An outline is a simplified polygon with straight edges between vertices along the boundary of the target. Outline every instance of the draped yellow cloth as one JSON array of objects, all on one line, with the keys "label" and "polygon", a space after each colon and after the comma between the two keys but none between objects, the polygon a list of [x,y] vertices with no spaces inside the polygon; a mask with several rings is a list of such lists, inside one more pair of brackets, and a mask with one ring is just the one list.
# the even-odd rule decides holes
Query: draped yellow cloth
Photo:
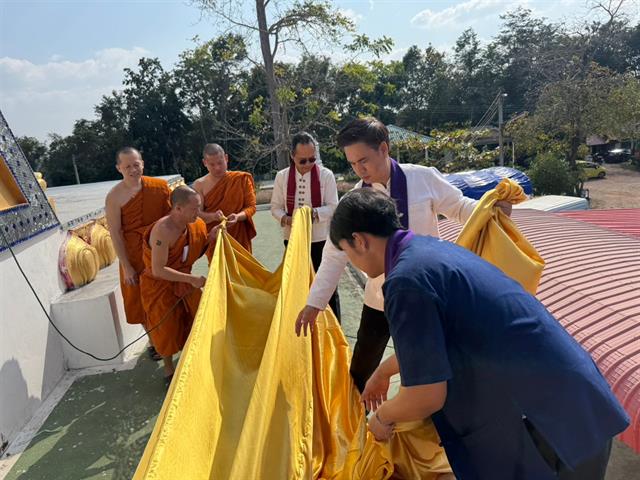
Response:
[{"label": "draped yellow cloth", "polygon": [[227,234],[219,234],[202,300],[176,373],[134,478],[151,480],[202,479],[280,480],[289,479],[381,480],[396,478],[431,480],[451,471],[432,423],[428,420],[401,425],[390,443],[377,443],[368,432],[358,392],[349,375],[349,347],[337,321],[329,310],[321,313],[312,339],[295,337],[294,318],[304,306],[313,274],[310,262],[311,218],[309,207],[296,211],[289,244],[283,264],[272,274]]},{"label": "draped yellow cloth", "polygon": [[510,179],[503,179],[496,188],[485,193],[478,203],[456,240],[457,244],[470,250],[500,269],[507,275],[517,281],[530,293],[535,295],[545,263],[540,255],[519,230],[513,221],[499,208],[495,206],[496,202],[503,200],[513,204],[519,203],[527,199],[521,186]]}]

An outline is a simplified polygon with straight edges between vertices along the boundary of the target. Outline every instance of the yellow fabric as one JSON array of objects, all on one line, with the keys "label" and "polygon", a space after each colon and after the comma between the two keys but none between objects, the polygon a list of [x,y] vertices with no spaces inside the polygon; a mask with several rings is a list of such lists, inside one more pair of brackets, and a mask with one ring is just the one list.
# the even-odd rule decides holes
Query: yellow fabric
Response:
[{"label": "yellow fabric", "polygon": [[385,480],[389,478],[432,479],[451,471],[432,423],[428,421],[402,425],[390,443],[376,443],[368,431],[359,396],[348,372],[349,346],[335,318],[328,310],[320,315],[312,339],[295,337],[293,319],[304,306],[313,274],[310,262],[311,220],[310,209],[306,207],[296,212],[289,244],[283,264],[274,274],[268,271],[226,233],[219,235],[202,299],[179,365],[134,478],[151,480],[204,479],[280,480],[285,479]]},{"label": "yellow fabric", "polygon": [[97,222],[92,225],[90,232],[90,243],[97,251],[99,257],[100,269],[104,268],[114,262],[116,258],[115,250],[112,241],[110,233],[106,228]]},{"label": "yellow fabric", "polygon": [[104,268],[114,262],[116,258],[116,254],[113,245],[110,233],[107,228],[105,218],[100,218],[84,224],[71,230],[71,234],[78,237],[97,250],[99,269]]},{"label": "yellow fabric", "polygon": [[88,244],[81,238],[75,235],[69,234],[64,250],[63,263],[62,267],[63,273],[70,277],[72,283],[71,287],[76,288],[80,287],[94,280],[99,270],[99,257],[95,248]]},{"label": "yellow fabric", "polygon": [[499,208],[495,206],[496,202],[503,200],[513,204],[519,203],[527,199],[522,188],[515,182],[509,179],[503,179],[496,188],[485,193],[476,206],[471,216],[467,221],[457,239],[455,243],[472,251],[500,269],[507,275],[517,281],[530,293],[535,295],[545,263],[541,256],[522,234],[512,220]]}]

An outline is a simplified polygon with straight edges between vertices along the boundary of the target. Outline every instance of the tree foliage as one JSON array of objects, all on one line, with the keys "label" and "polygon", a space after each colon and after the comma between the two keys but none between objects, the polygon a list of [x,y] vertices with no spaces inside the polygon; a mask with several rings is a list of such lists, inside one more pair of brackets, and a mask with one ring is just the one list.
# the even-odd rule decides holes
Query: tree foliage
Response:
[{"label": "tree foliage", "polygon": [[[215,23],[226,26],[226,33],[208,40],[194,39],[193,47],[182,52],[176,65],[168,70],[155,58],[141,58],[136,68],[125,69],[122,89],[103,97],[95,109],[95,118],[78,120],[69,136],[51,135],[46,144],[24,138],[20,143],[35,168],[42,168],[50,186],[76,182],[71,160],[75,158],[82,183],[117,178],[113,158],[118,148],[129,144],[142,150],[148,174],[157,175],[181,172],[189,181],[204,173],[200,161],[204,143],[219,142],[229,154],[232,167],[267,176],[288,160],[288,136],[300,130],[308,130],[320,140],[323,162],[339,173],[349,168],[334,141],[336,132],[349,121],[363,115],[374,115],[384,121],[434,138],[426,161],[423,145],[410,141],[392,146],[392,152],[400,151],[401,160],[433,164],[446,171],[474,169],[493,164],[497,151],[476,148],[466,129],[478,125],[499,91],[507,94],[504,106],[507,133],[514,141],[517,156],[525,165],[545,152],[566,160],[571,168],[590,134],[620,139],[640,137],[640,25],[633,25],[615,8],[619,0],[598,8],[588,23],[572,28],[534,16],[531,11],[520,8],[504,14],[499,34],[484,44],[472,29],[463,31],[449,55],[433,47],[410,47],[400,60],[382,60],[392,45],[390,38],[372,39],[357,32],[354,24],[329,2],[313,0],[237,2],[222,0],[193,1]],[[337,46],[347,54],[341,62],[330,59],[328,52]],[[298,55],[296,61],[284,61],[283,53]]]}]

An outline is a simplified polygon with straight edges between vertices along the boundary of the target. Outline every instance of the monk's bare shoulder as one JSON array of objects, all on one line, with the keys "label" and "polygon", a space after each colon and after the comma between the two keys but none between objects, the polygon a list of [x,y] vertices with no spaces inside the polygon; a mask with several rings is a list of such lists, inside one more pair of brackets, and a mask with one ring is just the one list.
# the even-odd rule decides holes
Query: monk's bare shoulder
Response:
[{"label": "monk's bare shoulder", "polygon": [[157,221],[152,228],[150,235],[150,239],[154,241],[151,244],[152,248],[156,242],[154,240],[167,241],[171,236],[171,230],[169,225],[167,221],[169,217],[165,216]]},{"label": "monk's bare shoulder", "polygon": [[105,204],[107,208],[120,208],[128,201],[130,197],[130,193],[126,191],[124,184],[121,180],[109,191],[105,199]]},{"label": "monk's bare shoulder", "polygon": [[206,188],[209,182],[208,181],[209,176],[205,174],[205,176],[199,178],[194,181],[193,185],[193,189],[200,193],[204,193],[203,192]]},{"label": "monk's bare shoulder", "polygon": [[105,206],[109,209],[119,209],[125,205],[140,192],[142,185],[138,188],[134,190],[127,188],[123,181],[121,181],[113,187],[108,193],[105,199]]}]

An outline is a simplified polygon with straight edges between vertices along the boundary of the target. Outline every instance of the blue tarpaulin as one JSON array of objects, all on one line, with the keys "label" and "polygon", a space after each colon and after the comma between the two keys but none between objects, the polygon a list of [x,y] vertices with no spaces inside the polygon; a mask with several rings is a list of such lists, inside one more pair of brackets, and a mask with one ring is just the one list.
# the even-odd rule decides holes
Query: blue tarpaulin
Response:
[{"label": "blue tarpaulin", "polygon": [[476,199],[480,199],[484,193],[496,187],[499,182],[504,178],[509,178],[518,183],[527,195],[532,195],[532,185],[528,176],[519,170],[507,167],[493,167],[472,172],[466,172],[447,174],[444,175],[449,182],[461,190],[466,197]]}]

